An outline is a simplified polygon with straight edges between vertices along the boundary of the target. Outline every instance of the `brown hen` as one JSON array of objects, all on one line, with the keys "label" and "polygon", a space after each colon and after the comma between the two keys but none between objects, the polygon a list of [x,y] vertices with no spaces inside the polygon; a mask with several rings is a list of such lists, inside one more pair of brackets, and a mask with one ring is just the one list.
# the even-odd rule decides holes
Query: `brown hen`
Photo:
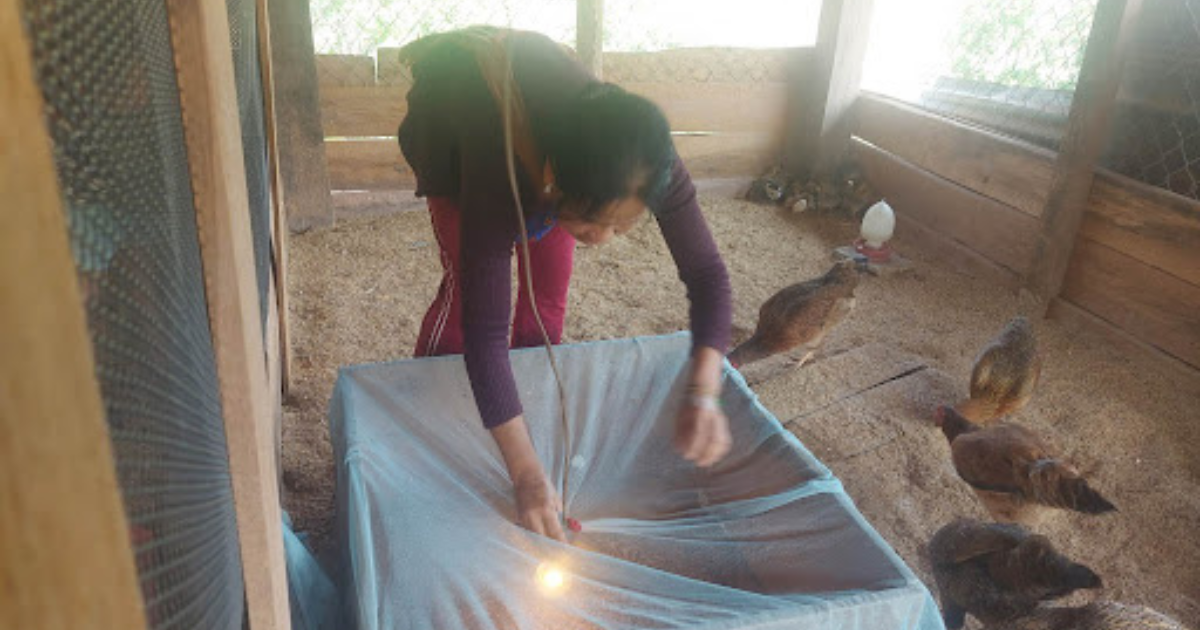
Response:
[{"label": "brown hen", "polygon": [[960,477],[972,487],[995,520],[1008,522],[1028,520],[1039,506],[1067,509],[1089,514],[1096,514],[1114,511],[1115,507],[1089,485],[1076,468],[1062,458],[1036,433],[1020,425],[1004,422],[984,427],[973,423],[952,409],[941,407],[935,420],[950,443],[953,464]]},{"label": "brown hen", "polygon": [[820,346],[828,332],[850,313],[855,303],[854,292],[857,286],[860,273],[866,269],[865,257],[839,262],[821,277],[786,287],[767,300],[760,308],[756,329],[749,339],[735,348],[728,356],[730,363],[739,368],[750,363],[802,347],[804,353],[799,361],[800,366],[809,360]]},{"label": "brown hen", "polygon": [[1019,316],[1012,319],[995,339],[985,347],[975,362],[970,379],[970,398],[956,407],[958,412],[974,422],[986,423],[1015,412],[1025,406],[1030,399],[1040,376],[1042,361],[1031,324],[1025,317]]},{"label": "brown hen", "polygon": [[1076,590],[1101,587],[1101,579],[1090,569],[1060,554],[1044,536],[1034,535],[1023,527],[1013,524],[987,524],[968,519],[960,519],[941,528],[931,539],[928,548],[946,627],[950,630],[962,629],[967,613],[988,624],[1003,624],[1023,617],[1034,611],[1042,602],[1065,596]]}]

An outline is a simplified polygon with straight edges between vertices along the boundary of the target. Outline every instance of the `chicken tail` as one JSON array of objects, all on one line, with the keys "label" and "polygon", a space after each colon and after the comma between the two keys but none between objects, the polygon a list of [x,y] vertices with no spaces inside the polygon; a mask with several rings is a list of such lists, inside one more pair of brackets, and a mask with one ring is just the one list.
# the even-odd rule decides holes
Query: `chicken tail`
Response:
[{"label": "chicken tail", "polygon": [[974,423],[979,424],[987,424],[999,417],[999,410],[994,402],[981,398],[971,398],[956,405],[955,409],[960,415]]},{"label": "chicken tail", "polygon": [[1116,507],[1098,492],[1090,487],[1086,480],[1078,475],[1072,468],[1057,460],[1049,459],[1036,462],[1029,476],[1035,500],[1044,505],[1072,510],[1088,514],[1098,514],[1116,511]]},{"label": "chicken tail", "polygon": [[1094,589],[1103,587],[1103,582],[1100,576],[1087,566],[1080,564],[1073,564],[1068,568],[1064,581],[1064,586],[1071,591],[1082,589]]}]

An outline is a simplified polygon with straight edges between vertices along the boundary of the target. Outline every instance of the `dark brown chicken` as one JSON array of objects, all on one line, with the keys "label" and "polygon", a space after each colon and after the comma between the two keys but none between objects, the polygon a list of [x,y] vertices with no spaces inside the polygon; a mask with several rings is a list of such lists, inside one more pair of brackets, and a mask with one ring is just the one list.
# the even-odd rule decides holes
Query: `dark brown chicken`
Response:
[{"label": "dark brown chicken", "polygon": [[967,613],[987,624],[1003,624],[1023,617],[1034,611],[1040,603],[1065,596],[1076,590],[1101,587],[1101,579],[1090,569],[1058,553],[1045,537],[1032,534],[1023,527],[1013,524],[987,524],[967,519],[960,519],[940,529],[931,539],[928,548],[941,601],[943,618],[949,630],[962,629]]},{"label": "dark brown chicken", "polygon": [[752,336],[729,354],[727,359],[737,368],[770,356],[802,348],[803,354],[799,361],[802,366],[815,353],[829,331],[849,314],[855,303],[854,292],[857,286],[860,273],[866,269],[865,258],[838,262],[821,277],[784,288],[767,300],[760,308],[757,326]]},{"label": "dark brown chicken", "polygon": [[1058,455],[1039,435],[1020,425],[1004,422],[984,427],[973,423],[952,409],[944,407],[938,409],[936,421],[949,442],[954,466],[960,477],[973,488],[991,515],[998,521],[1023,521],[1039,506],[1067,509],[1090,514],[1097,514],[1116,510],[1112,504],[1092,488],[1073,466]]},{"label": "dark brown chicken", "polygon": [[974,422],[986,423],[1015,412],[1025,406],[1031,397],[1040,376],[1042,363],[1031,324],[1025,317],[1018,316],[1012,319],[995,339],[986,346],[976,360],[971,374],[969,399],[957,406],[958,412]]},{"label": "dark brown chicken", "polygon": [[1076,607],[1040,607],[1026,617],[1010,622],[989,625],[987,630],[1188,630],[1179,622],[1148,607],[1104,601],[1099,601]]}]

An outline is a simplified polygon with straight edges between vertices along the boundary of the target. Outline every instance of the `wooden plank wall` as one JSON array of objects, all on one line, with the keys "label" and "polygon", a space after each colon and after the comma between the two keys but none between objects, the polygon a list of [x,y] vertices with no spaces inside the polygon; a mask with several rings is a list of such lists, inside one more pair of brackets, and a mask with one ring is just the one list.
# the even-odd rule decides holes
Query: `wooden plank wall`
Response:
[{"label": "wooden plank wall", "polygon": [[1030,267],[1040,226],[1039,215],[1049,189],[1053,160],[1052,154],[975,128],[958,124],[895,101],[873,95],[862,95],[856,105],[856,127],[851,152],[862,164],[868,179],[897,212],[979,254],[1006,273],[1015,285]]},{"label": "wooden plank wall", "polygon": [[1089,206],[1062,289],[1062,298],[1188,365],[1200,370],[1200,203],[1105,171],[1098,171],[1090,195]]},{"label": "wooden plank wall", "polygon": [[[857,104],[854,155],[862,164],[872,185],[888,200],[902,218],[963,247],[1004,271],[1016,286],[1031,266],[1054,163],[1054,154],[1037,147],[930,114],[883,97],[865,94]],[[1061,295],[1066,302],[1195,368],[1200,368],[1200,203],[1102,170],[1094,177],[1084,221]]]},{"label": "wooden plank wall", "polygon": [[[790,102],[788,85],[803,80],[809,58],[809,49],[697,49],[647,53],[605,53],[605,78],[653,100],[663,108],[677,134],[676,145],[695,178],[754,176],[779,159]],[[375,56],[319,55],[316,62],[331,189],[338,190],[410,189],[414,184],[411,169],[404,163],[394,137],[405,112],[410,77],[398,60],[398,48],[381,48]]]}]

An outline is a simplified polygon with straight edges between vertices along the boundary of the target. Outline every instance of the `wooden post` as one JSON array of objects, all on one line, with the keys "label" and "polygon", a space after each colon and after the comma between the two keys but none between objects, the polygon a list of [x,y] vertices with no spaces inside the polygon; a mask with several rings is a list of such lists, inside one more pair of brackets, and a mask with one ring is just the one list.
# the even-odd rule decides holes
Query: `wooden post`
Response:
[{"label": "wooden post", "polygon": [[330,225],[334,222],[329,179],[326,165],[324,131],[322,126],[309,0],[268,0],[268,17],[271,36],[271,53],[276,109],[276,129],[279,152],[279,167],[287,203],[286,226],[292,233]]},{"label": "wooden post", "polygon": [[223,3],[188,0],[167,0],[170,19],[205,284],[227,440],[250,627],[254,630],[289,630],[290,620],[274,448],[255,274],[244,163],[227,13]]},{"label": "wooden post", "polygon": [[577,0],[577,28],[576,49],[582,63],[599,79],[603,79],[603,33],[604,29],[603,12],[603,0]]},{"label": "wooden post", "polygon": [[1060,291],[1086,209],[1096,163],[1109,135],[1110,121],[1123,71],[1128,40],[1141,6],[1141,0],[1099,0],[1074,93],[1067,124],[1057,157],[1034,258],[1026,283],[1043,314]]},{"label": "wooden post", "polygon": [[34,78],[30,47],[23,31],[18,0],[0,0],[0,133],[0,261],[0,436],[0,628],[31,630],[81,628],[142,630],[146,624],[127,522],[118,485],[80,292],[68,243],[66,222],[44,120],[42,97]]},{"label": "wooden post", "polygon": [[790,123],[784,168],[795,177],[805,178],[836,165],[848,151],[852,125],[850,118],[851,109],[858,95],[872,15],[873,0],[823,0],[816,47],[813,52],[812,72],[806,75],[807,82],[791,86],[798,93],[795,99],[800,108]]},{"label": "wooden post", "polygon": [[[256,0],[256,16],[263,95],[264,114],[272,206],[271,222],[272,266],[275,289],[274,293],[278,327],[278,356],[269,369],[279,368],[281,392],[285,395],[290,391],[291,355],[289,316],[289,293],[287,283],[288,253],[288,235],[286,225],[286,189],[283,184],[280,153],[278,143],[277,111],[275,99],[274,66],[271,51],[271,33],[267,0]],[[281,428],[277,427],[277,441]]]}]

